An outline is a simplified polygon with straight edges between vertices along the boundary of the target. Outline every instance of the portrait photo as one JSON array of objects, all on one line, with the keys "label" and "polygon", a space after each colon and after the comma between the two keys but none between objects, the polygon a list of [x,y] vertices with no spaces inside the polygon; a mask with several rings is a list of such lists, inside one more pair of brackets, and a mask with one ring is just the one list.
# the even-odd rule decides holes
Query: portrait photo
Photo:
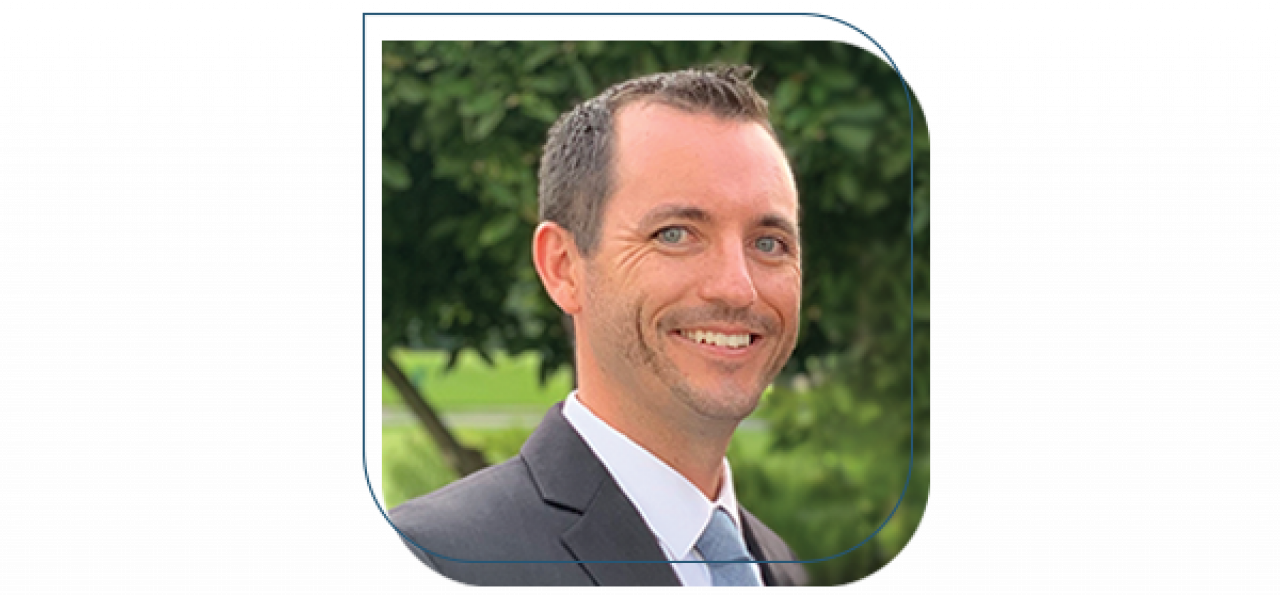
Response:
[{"label": "portrait photo", "polygon": [[905,548],[924,516],[929,487],[929,139],[922,106],[898,71],[877,54],[834,41],[402,41],[381,44],[381,502],[410,555],[447,578],[474,585],[818,586],[848,584],[880,570]]}]

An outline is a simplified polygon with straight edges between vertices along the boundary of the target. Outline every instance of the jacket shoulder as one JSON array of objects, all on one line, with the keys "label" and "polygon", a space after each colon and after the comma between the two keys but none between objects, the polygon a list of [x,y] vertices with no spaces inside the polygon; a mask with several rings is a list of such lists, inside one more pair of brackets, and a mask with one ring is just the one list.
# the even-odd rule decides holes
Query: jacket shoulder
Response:
[{"label": "jacket shoulder", "polygon": [[484,519],[471,517],[489,502],[500,503],[504,495],[519,492],[522,484],[528,481],[521,476],[528,474],[522,463],[515,457],[497,465],[483,469],[425,495],[407,501],[389,511],[392,521],[401,530],[440,530],[457,523]]},{"label": "jacket shoulder", "polygon": [[480,471],[452,483],[434,492],[401,504],[390,511],[390,519],[423,561],[430,564],[444,560],[470,561],[489,560],[530,560],[545,559],[563,549],[558,539],[577,516],[543,502],[521,455],[502,463]]}]

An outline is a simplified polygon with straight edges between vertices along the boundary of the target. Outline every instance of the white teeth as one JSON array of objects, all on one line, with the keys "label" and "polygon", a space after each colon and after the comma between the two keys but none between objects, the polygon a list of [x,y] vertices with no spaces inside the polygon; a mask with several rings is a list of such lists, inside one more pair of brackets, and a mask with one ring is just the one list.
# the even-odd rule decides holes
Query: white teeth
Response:
[{"label": "white teeth", "polygon": [[715,332],[698,330],[694,331],[682,330],[681,334],[687,338],[700,343],[710,344],[724,347],[737,348],[744,347],[750,344],[750,334],[734,335],[727,335]]}]

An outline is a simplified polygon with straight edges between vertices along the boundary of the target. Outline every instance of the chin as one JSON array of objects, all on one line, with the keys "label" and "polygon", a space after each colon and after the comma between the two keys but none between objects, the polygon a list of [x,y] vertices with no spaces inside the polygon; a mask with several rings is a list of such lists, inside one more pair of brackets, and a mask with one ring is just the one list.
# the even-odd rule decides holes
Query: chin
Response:
[{"label": "chin", "polygon": [[677,391],[680,395],[695,411],[704,416],[712,419],[730,421],[740,421],[751,414],[755,410],[759,403],[762,391],[737,388],[726,390],[726,387],[718,387],[714,390],[703,388],[695,388],[687,385]]}]

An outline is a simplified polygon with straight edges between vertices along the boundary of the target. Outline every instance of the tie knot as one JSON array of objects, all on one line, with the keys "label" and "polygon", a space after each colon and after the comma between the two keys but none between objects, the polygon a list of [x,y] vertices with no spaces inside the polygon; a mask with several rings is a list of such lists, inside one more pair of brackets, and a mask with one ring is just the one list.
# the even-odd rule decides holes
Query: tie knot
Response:
[{"label": "tie knot", "polygon": [[723,508],[717,507],[696,545],[706,560],[711,561],[730,561],[751,560],[737,529],[727,512]]}]

